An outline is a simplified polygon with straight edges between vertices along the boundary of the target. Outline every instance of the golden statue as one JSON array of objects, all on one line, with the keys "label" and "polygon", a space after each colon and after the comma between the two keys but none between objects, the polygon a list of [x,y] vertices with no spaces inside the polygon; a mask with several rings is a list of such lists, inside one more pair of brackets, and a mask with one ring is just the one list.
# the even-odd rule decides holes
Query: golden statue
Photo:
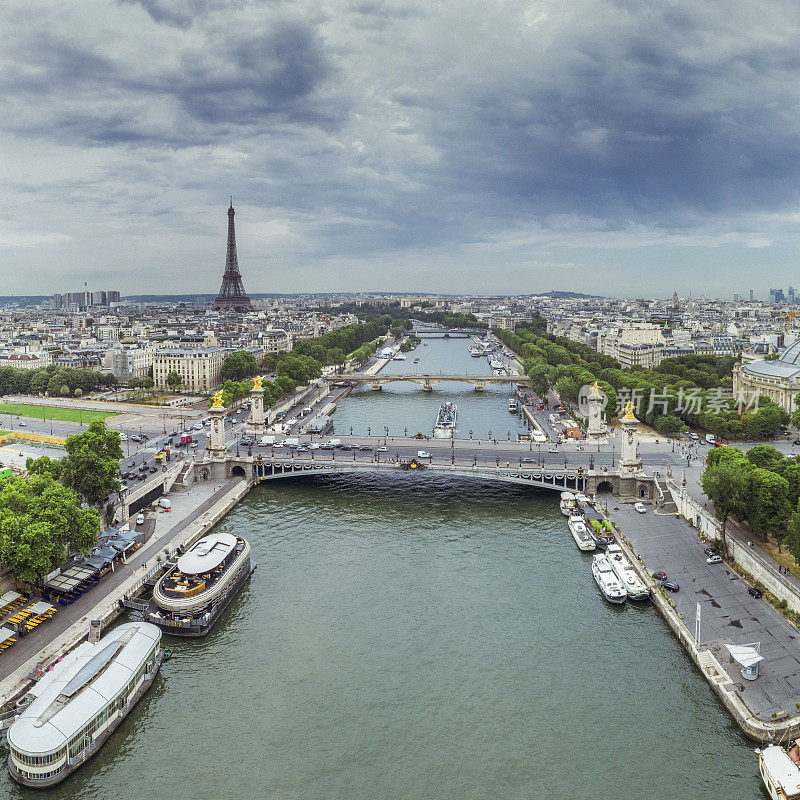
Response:
[{"label": "golden statue", "polygon": [[213,403],[210,409],[222,409],[223,405],[222,401],[223,391],[219,390],[213,394]]},{"label": "golden statue", "polygon": [[597,381],[595,381],[592,387],[591,392],[591,396],[596,397],[601,396],[602,392]]},{"label": "golden statue", "polygon": [[253,387],[253,391],[254,390],[262,391],[262,385],[263,377],[261,376],[257,376],[256,378],[255,376],[253,383],[254,383]]},{"label": "golden statue", "polygon": [[629,400],[625,408],[625,413],[622,419],[636,419],[634,412],[634,408],[633,404],[631,400]]}]

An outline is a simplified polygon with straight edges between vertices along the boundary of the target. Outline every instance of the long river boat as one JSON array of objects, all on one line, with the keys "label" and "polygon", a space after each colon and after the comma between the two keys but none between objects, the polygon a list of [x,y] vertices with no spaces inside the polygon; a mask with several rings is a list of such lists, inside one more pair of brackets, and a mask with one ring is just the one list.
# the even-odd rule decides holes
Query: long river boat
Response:
[{"label": "long river boat", "polygon": [[250,563],[250,546],[244,538],[225,533],[210,533],[198,541],[159,579],[154,588],[152,600],[144,618],[171,635],[197,637],[206,635],[219,617],[255,569]]},{"label": "long river boat", "polygon": [[95,642],[84,642],[43,675],[29,692],[27,705],[8,730],[8,770],[13,779],[26,786],[44,788],[59,783],[96,753],[153,683],[162,662],[161,631],[145,621],[122,624]]}]

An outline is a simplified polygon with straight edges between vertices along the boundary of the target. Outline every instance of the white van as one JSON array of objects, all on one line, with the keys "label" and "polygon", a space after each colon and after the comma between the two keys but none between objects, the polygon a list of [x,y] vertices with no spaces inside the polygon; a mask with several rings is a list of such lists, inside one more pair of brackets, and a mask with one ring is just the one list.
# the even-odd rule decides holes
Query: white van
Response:
[{"label": "white van", "polygon": [[705,439],[706,442],[711,445],[715,445],[716,443],[716,437],[712,434],[706,434]]},{"label": "white van", "polygon": [[159,507],[167,511],[171,509],[171,501],[168,499],[163,497],[158,499],[157,503],[158,507]]},{"label": "white van", "polygon": [[689,437],[693,440],[698,440],[698,434],[694,432],[689,432]]},{"label": "white van", "polygon": [[341,445],[341,439],[335,438],[337,439],[330,439],[328,443],[331,446],[336,447],[340,445]]},{"label": "white van", "polygon": [[288,437],[284,439],[283,444],[288,447],[293,446],[299,446],[299,438],[295,437]]},{"label": "white van", "polygon": [[262,446],[269,446],[275,443],[275,435],[266,435],[259,438],[258,444]]}]

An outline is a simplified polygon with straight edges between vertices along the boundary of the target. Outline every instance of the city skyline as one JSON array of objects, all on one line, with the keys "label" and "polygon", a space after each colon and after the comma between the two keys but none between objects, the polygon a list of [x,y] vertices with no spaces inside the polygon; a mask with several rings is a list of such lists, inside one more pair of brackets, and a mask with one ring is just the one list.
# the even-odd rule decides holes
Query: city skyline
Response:
[{"label": "city skyline", "polygon": [[747,294],[756,274],[766,286],[791,286],[798,253],[796,98],[800,63],[792,46],[798,29],[797,9],[782,1],[760,9],[736,1],[720,16],[699,2],[629,8],[616,2],[509,3],[490,9],[480,3],[296,3],[293,7],[210,0],[121,0],[102,3],[11,0],[0,12],[6,36],[0,47],[7,112],[0,127],[3,150],[0,243],[8,294],[48,294],[75,283],[118,287],[122,293],[215,293],[225,261],[222,210],[231,193],[237,200],[240,269],[250,294],[356,291],[467,293],[527,294],[558,289],[610,296],[666,297],[672,293],[727,297]]}]

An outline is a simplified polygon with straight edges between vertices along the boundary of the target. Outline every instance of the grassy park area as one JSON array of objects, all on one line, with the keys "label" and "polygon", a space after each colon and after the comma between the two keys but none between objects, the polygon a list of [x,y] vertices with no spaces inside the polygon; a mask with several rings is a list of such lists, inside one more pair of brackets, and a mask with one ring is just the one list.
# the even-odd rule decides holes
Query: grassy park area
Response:
[{"label": "grassy park area", "polygon": [[90,423],[96,420],[101,420],[118,415],[113,412],[106,412],[65,408],[30,404],[0,403],[0,414],[12,414],[16,416],[47,420]]}]

